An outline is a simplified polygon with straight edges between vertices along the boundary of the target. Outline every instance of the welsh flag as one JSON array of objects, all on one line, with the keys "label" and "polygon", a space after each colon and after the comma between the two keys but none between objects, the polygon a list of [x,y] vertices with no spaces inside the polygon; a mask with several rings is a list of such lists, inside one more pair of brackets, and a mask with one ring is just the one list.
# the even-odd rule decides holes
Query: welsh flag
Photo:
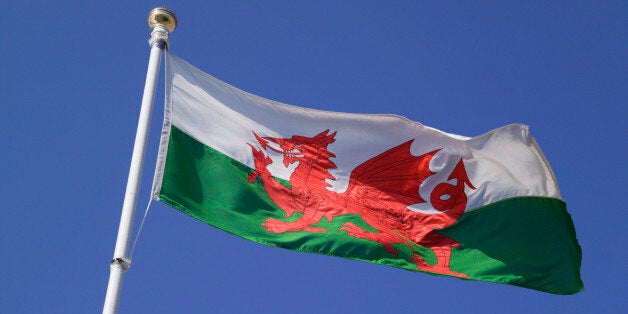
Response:
[{"label": "welsh flag", "polygon": [[446,133],[394,115],[372,115],[329,112],[291,106],[252,95],[205,74],[168,52],[165,117],[153,190],[153,197],[203,222],[246,239],[270,246],[359,260],[426,273],[515,285],[556,294],[574,294],[584,289],[580,276],[581,254],[574,227],[551,170],[540,149],[524,125],[509,125],[473,138]]}]

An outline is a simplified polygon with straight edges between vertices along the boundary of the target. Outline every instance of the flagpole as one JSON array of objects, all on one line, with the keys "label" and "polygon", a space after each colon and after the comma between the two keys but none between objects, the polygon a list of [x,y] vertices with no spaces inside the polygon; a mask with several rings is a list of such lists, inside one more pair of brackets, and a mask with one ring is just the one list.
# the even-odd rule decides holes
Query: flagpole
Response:
[{"label": "flagpole", "polygon": [[110,264],[110,275],[103,309],[103,313],[116,313],[118,308],[120,294],[124,275],[130,266],[131,259],[127,256],[133,227],[133,223],[141,177],[146,145],[148,136],[154,98],[163,50],[168,47],[168,35],[176,29],[177,19],[173,12],[165,8],[155,8],[149,12],[147,19],[152,32],[149,42],[151,49],[146,79],[133,151],[120,222],[113,259]]}]

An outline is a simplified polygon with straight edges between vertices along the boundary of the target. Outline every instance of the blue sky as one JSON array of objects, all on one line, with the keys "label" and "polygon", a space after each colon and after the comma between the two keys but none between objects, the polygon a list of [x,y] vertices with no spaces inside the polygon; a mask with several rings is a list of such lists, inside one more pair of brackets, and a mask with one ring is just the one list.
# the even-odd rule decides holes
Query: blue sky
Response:
[{"label": "blue sky", "polygon": [[[88,313],[101,311],[112,258],[149,54],[146,14],[156,6],[166,5],[176,12],[180,25],[170,38],[172,52],[201,69],[241,89],[285,103],[326,110],[368,113],[393,113],[451,133],[474,136],[509,123],[526,123],[552,165],[583,249],[582,274],[586,290],[573,296],[557,296],[517,287],[439,277],[355,261],[265,247],[219,231],[159,203],[153,205],[124,284],[120,313],[378,313],[411,312],[611,313],[627,311],[625,206],[628,98],[628,5],[621,1],[434,2],[414,1],[381,2],[211,1],[79,1],[73,2],[21,1],[4,6],[0,26],[0,55],[4,60],[0,76],[2,140],[0,197],[4,200],[0,222],[0,252],[1,256],[0,313]],[[138,225],[149,196],[163,110],[163,75],[158,90],[136,220]]]}]

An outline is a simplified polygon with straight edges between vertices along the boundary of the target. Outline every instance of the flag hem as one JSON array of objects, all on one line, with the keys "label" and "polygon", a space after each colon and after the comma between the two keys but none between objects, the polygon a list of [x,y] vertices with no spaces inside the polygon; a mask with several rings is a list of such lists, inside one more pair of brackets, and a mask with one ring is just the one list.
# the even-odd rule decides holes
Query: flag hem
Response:
[{"label": "flag hem", "polygon": [[172,87],[173,88],[171,71],[169,71],[170,64],[169,59],[169,53],[166,49],[165,54],[166,55],[165,62],[165,87],[164,116],[161,133],[157,159],[156,162],[155,170],[151,192],[151,198],[159,201],[162,184],[169,143],[172,123],[172,108],[173,106],[171,97]]}]

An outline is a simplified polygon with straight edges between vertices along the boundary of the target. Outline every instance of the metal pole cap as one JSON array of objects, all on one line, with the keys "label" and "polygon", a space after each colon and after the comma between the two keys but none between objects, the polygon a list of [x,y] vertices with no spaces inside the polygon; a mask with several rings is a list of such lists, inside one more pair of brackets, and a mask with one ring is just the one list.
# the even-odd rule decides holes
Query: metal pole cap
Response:
[{"label": "metal pole cap", "polygon": [[164,7],[159,7],[152,10],[148,13],[147,20],[149,26],[152,31],[157,25],[162,25],[168,28],[169,33],[172,33],[175,29],[177,25],[177,19],[175,14],[170,10]]}]

